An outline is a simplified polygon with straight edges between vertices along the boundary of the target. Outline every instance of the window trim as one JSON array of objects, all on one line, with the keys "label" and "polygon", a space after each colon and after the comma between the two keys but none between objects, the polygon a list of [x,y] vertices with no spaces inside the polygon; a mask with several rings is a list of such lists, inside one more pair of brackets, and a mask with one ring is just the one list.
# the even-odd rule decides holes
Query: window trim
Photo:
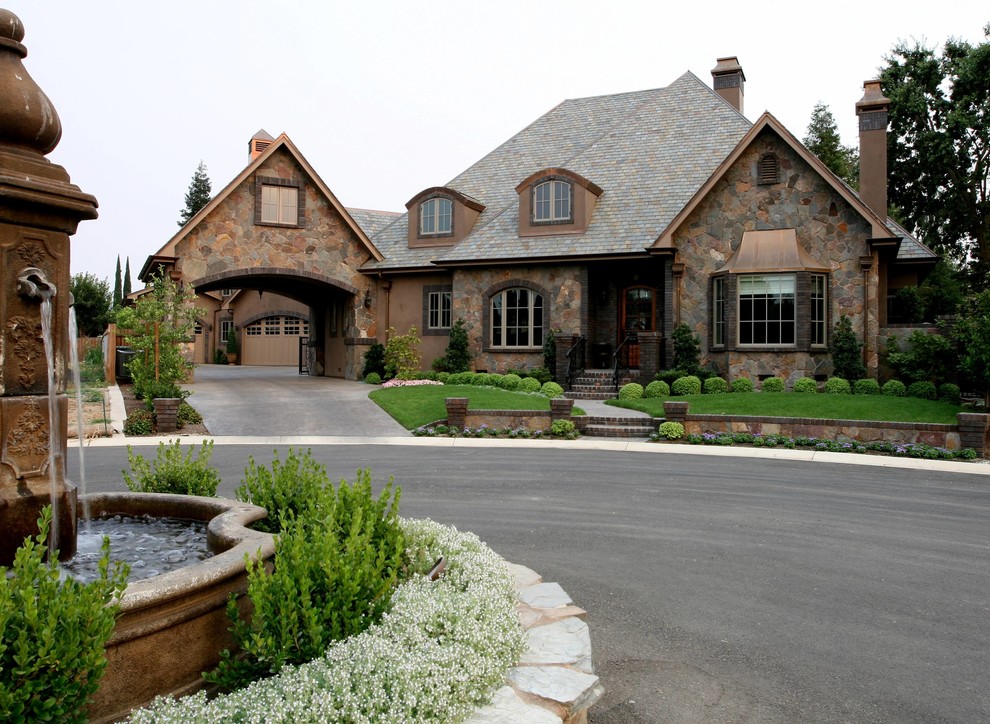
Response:
[{"label": "window trim", "polygon": [[[423,336],[444,336],[449,335],[453,320],[453,288],[451,284],[442,285],[424,285],[423,290],[422,313],[422,323],[421,327]],[[441,301],[444,295],[449,295],[449,313],[450,325],[445,327],[430,326],[431,312],[431,303],[435,294]]]},{"label": "window trim", "polygon": [[[552,175],[543,177],[530,187],[530,223],[534,226],[561,225],[574,223],[574,182],[562,176]],[[557,216],[557,205],[560,200],[556,197],[558,188],[567,188],[567,216]],[[550,218],[539,218],[537,210],[540,203],[544,203],[548,205],[550,212]],[[550,187],[550,197],[544,201],[538,201],[537,197],[540,189],[546,187]]]},{"label": "window trim", "polygon": [[[547,290],[540,286],[524,279],[512,279],[493,286],[483,293],[484,302],[482,323],[484,332],[482,347],[482,351],[499,353],[512,352],[534,353],[542,350],[547,330],[551,328],[551,297]],[[494,344],[493,306],[495,298],[512,289],[524,289],[532,295],[538,295],[541,299],[541,323],[539,327],[539,341],[534,341],[534,330],[538,328],[533,323],[532,310],[534,306],[531,301],[528,307],[530,311],[528,329],[531,344],[523,345]],[[504,322],[502,326],[503,333],[506,328]],[[503,334],[504,339],[508,334]]]},{"label": "window trim", "polygon": [[[267,177],[257,176],[255,182],[255,225],[285,228],[303,228],[305,224],[305,196],[303,184],[298,181],[273,177]],[[295,222],[263,220],[263,196],[265,187],[270,188],[275,187],[281,189],[296,189],[296,215]],[[279,208],[283,208],[280,203]]]},{"label": "window trim", "polygon": [[829,328],[828,321],[828,275],[812,273],[810,277],[810,317],[809,321],[810,337],[810,348],[815,349],[827,349],[829,344],[828,335]]},{"label": "window trim", "polygon": [[[739,274],[736,289],[736,330],[737,348],[741,349],[796,348],[798,340],[797,285],[797,277],[795,273],[774,273]],[[770,279],[782,280],[789,279],[791,283],[790,302],[791,300],[792,315],[790,319],[770,319],[766,313],[764,319],[758,320],[754,317],[749,323],[755,325],[762,325],[765,333],[764,337],[770,337],[766,333],[772,323],[779,322],[782,333],[784,323],[790,323],[792,341],[758,342],[743,342],[743,323],[742,302],[744,282],[759,279],[765,280]]]},{"label": "window trim", "polygon": [[726,275],[712,278],[712,347],[721,349],[727,346],[726,330],[727,332],[726,317]]}]

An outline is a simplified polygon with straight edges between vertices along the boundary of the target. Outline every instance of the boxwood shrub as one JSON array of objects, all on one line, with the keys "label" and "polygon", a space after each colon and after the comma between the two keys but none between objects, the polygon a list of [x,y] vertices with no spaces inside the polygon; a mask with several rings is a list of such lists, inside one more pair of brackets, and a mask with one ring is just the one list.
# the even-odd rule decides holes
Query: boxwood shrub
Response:
[{"label": "boxwood shrub", "polygon": [[703,385],[703,392],[706,394],[720,394],[727,393],[729,388],[728,383],[722,377],[711,377],[704,380]]},{"label": "boxwood shrub", "polygon": [[860,379],[855,381],[853,388],[854,394],[861,395],[881,395],[881,389],[879,384],[875,379],[869,378]]},{"label": "boxwood shrub", "polygon": [[961,399],[961,391],[958,385],[951,383],[944,383],[938,387],[938,396],[940,400],[954,404],[959,404]]},{"label": "boxwood shrub", "polygon": [[906,388],[904,384],[898,380],[893,379],[886,382],[882,387],[882,395],[891,396],[901,397],[906,395]]},{"label": "boxwood shrub", "polygon": [[673,421],[666,421],[659,426],[658,431],[658,436],[671,440],[677,440],[683,438],[685,430],[682,423]]},{"label": "boxwood shrub", "polygon": [[519,387],[520,391],[531,393],[538,393],[540,390],[542,385],[538,379],[533,377],[526,377],[521,380]]},{"label": "boxwood shrub", "polygon": [[618,394],[619,399],[624,400],[641,399],[644,395],[644,387],[638,383],[632,382],[622,386]]},{"label": "boxwood shrub", "polygon": [[741,377],[733,381],[732,386],[732,391],[735,393],[749,393],[753,392],[754,388],[752,381],[749,378]]},{"label": "boxwood shrub", "polygon": [[762,381],[761,388],[762,392],[781,392],[785,389],[784,380],[778,377],[770,377]]},{"label": "boxwood shrub", "polygon": [[817,383],[813,378],[805,377],[795,380],[793,387],[793,391],[797,393],[817,393],[818,390]]},{"label": "boxwood shrub", "polygon": [[926,381],[918,381],[911,384],[907,389],[907,395],[911,397],[923,399],[933,400],[937,398],[937,391],[934,383]]},{"label": "boxwood shrub", "polygon": [[498,381],[501,388],[508,391],[514,391],[519,389],[522,379],[521,377],[514,373],[510,373],[502,376]]},{"label": "boxwood shrub", "polygon": [[563,388],[555,382],[550,381],[543,384],[540,390],[540,393],[549,398],[557,398],[563,396]]},{"label": "boxwood shrub", "polygon": [[825,394],[851,394],[851,387],[849,383],[846,379],[839,377],[833,377],[828,379],[825,385]]},{"label": "boxwood shrub", "polygon": [[671,388],[674,395],[684,395],[701,394],[702,385],[701,380],[696,376],[690,375],[676,379]]},{"label": "boxwood shrub", "polygon": [[666,397],[670,395],[670,388],[668,384],[661,380],[654,380],[647,385],[644,391],[644,398],[653,398]]}]

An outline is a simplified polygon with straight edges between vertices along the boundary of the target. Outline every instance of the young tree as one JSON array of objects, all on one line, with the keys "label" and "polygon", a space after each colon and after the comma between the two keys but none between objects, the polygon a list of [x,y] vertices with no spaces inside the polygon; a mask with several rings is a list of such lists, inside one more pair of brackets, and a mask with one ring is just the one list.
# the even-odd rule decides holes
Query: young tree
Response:
[{"label": "young tree", "polygon": [[811,151],[834,173],[852,187],[858,188],[859,157],[856,149],[842,145],[834,117],[827,105],[819,102],[814,107],[803,143]]},{"label": "young tree", "polygon": [[119,309],[122,305],[121,267],[119,258],[119,254],[116,263],[115,280],[112,299],[112,305],[114,310]]},{"label": "young tree", "polygon": [[131,277],[129,262],[129,256],[126,259],[122,290],[122,299],[126,299],[128,295],[130,295],[132,290],[130,277]]},{"label": "young tree", "polygon": [[953,335],[961,352],[959,360],[961,379],[976,389],[983,389],[986,403],[990,407],[990,290],[986,290],[981,293],[970,297],[965,301],[958,321],[953,331]]},{"label": "young tree", "polygon": [[842,315],[833,329],[833,334],[831,350],[833,366],[833,376],[852,382],[866,377],[866,369],[862,361],[861,344],[853,331],[851,321],[848,316]]},{"label": "young tree", "polygon": [[211,200],[212,194],[211,182],[207,174],[207,170],[203,161],[201,160],[193,176],[185,197],[185,208],[180,212],[179,227],[183,226]]},{"label": "young tree", "polygon": [[119,328],[125,331],[127,343],[137,352],[127,367],[133,379],[136,395],[148,401],[156,397],[180,397],[178,385],[185,377],[191,365],[183,356],[183,344],[191,340],[197,312],[194,302],[195,296],[189,287],[179,287],[165,272],[153,278],[152,291],[141,296],[133,306],[120,308],[115,317]]},{"label": "young tree", "polygon": [[[990,74],[990,41],[975,45],[952,38],[945,43],[940,54],[918,42],[897,44],[881,72],[883,93],[890,99],[888,149],[890,170],[889,201],[898,208],[908,226],[937,251],[951,255],[979,275],[978,289],[984,288],[990,264],[990,95],[986,81]],[[983,31],[990,39],[990,24]]]},{"label": "young tree", "polygon": [[73,306],[75,310],[77,325],[80,335],[94,337],[103,334],[112,317],[112,304],[113,300],[108,281],[104,279],[99,279],[94,275],[87,273],[80,273],[71,276],[70,291],[74,300]]}]

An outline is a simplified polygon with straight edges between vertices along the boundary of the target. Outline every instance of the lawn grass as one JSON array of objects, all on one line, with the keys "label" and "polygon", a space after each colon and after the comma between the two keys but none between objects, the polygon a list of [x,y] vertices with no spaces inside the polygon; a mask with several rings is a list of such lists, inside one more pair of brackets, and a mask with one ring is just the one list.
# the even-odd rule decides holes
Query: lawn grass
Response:
[{"label": "lawn grass", "polygon": [[966,410],[959,405],[916,398],[862,395],[840,395],[783,392],[779,393],[733,393],[706,395],[695,395],[606,402],[614,406],[644,411],[656,417],[664,417],[663,400],[690,402],[689,414],[731,414],[738,415],[861,420],[919,423],[957,424],[956,414]]},{"label": "lawn grass", "polygon": [[[469,409],[516,410],[550,410],[549,398],[541,395],[505,391],[494,387],[466,385],[415,385],[375,390],[368,396],[406,429],[412,429],[446,418],[447,414],[444,400],[449,397],[465,397],[469,399]],[[573,414],[584,414],[576,407]]]}]

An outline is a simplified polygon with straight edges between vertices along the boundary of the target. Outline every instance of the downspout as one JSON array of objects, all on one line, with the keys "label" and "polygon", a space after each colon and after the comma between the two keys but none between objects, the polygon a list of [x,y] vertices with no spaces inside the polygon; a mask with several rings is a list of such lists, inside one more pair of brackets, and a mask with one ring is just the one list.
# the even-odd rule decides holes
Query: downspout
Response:
[{"label": "downspout", "polygon": [[875,263],[878,264],[878,251],[873,250],[870,256],[864,256],[860,257],[861,268],[863,272],[864,296],[863,333],[862,358],[862,364],[869,374],[869,367],[868,362],[870,353],[870,277],[871,272]]},{"label": "downspout", "polygon": [[390,291],[392,284],[391,280],[384,280],[381,272],[379,272],[379,283],[384,293],[385,321],[385,327],[386,331],[390,326]]}]

